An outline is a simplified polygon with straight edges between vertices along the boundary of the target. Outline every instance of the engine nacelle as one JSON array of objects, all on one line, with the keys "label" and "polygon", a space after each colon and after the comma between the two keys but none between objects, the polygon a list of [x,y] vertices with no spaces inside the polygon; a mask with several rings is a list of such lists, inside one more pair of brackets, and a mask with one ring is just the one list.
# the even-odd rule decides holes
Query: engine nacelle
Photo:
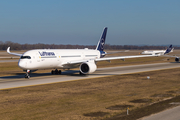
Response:
[{"label": "engine nacelle", "polygon": [[175,60],[177,62],[179,62],[179,57],[176,57]]},{"label": "engine nacelle", "polygon": [[86,62],[81,64],[80,67],[80,72],[83,74],[87,74],[92,73],[96,71],[97,67],[94,61],[90,62]]}]

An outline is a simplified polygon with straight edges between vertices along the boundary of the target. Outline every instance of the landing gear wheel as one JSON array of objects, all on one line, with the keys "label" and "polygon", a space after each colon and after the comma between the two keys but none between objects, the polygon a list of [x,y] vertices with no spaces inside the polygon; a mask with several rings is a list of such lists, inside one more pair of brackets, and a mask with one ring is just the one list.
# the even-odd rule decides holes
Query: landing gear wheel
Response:
[{"label": "landing gear wheel", "polygon": [[25,78],[29,79],[31,77],[27,74],[25,74]]},{"label": "landing gear wheel", "polygon": [[32,71],[28,70],[27,70],[25,75],[26,76],[24,77],[29,79],[30,78],[29,73]]},{"label": "landing gear wheel", "polygon": [[56,68],[55,72],[53,69],[51,72],[51,74],[57,74],[55,75],[60,74],[61,74],[61,70],[58,71]]},{"label": "landing gear wheel", "polygon": [[52,74],[56,73],[52,70],[51,73]]},{"label": "landing gear wheel", "polygon": [[56,74],[58,74],[58,70],[56,68],[55,73]]}]

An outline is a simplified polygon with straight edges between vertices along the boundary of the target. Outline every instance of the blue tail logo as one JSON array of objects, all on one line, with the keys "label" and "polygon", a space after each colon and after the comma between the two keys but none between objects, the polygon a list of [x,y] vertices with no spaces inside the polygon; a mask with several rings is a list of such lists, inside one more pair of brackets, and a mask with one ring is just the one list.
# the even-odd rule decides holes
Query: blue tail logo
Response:
[{"label": "blue tail logo", "polygon": [[171,44],[166,50],[164,54],[167,54],[171,52],[174,48],[173,48]]},{"label": "blue tail logo", "polygon": [[103,31],[102,35],[97,45],[96,50],[103,51],[104,50],[104,46],[107,32],[107,27],[105,27]]}]

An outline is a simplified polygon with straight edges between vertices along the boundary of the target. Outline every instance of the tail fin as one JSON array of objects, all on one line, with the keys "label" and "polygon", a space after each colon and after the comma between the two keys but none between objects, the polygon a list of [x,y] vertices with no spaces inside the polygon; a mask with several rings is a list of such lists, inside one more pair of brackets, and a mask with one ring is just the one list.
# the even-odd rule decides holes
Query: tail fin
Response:
[{"label": "tail fin", "polygon": [[102,35],[97,45],[96,50],[103,51],[104,50],[105,38],[106,40],[107,27],[105,27],[103,31]]},{"label": "tail fin", "polygon": [[172,45],[170,45],[166,50],[164,54],[169,54],[167,53],[173,52],[174,47],[173,49]]}]

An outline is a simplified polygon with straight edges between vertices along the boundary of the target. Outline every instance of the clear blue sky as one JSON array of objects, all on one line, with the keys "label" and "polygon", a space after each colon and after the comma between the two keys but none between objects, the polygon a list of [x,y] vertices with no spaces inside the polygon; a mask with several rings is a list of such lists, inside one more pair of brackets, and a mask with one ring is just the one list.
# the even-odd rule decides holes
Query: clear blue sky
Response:
[{"label": "clear blue sky", "polygon": [[99,39],[101,34],[104,27],[108,27],[108,30],[106,43],[113,45],[140,45],[138,44],[156,45],[167,44],[180,45],[180,0],[0,0],[0,41],[10,41],[20,43],[28,43],[32,44],[36,43],[55,44],[69,44],[92,45],[96,45]]}]

